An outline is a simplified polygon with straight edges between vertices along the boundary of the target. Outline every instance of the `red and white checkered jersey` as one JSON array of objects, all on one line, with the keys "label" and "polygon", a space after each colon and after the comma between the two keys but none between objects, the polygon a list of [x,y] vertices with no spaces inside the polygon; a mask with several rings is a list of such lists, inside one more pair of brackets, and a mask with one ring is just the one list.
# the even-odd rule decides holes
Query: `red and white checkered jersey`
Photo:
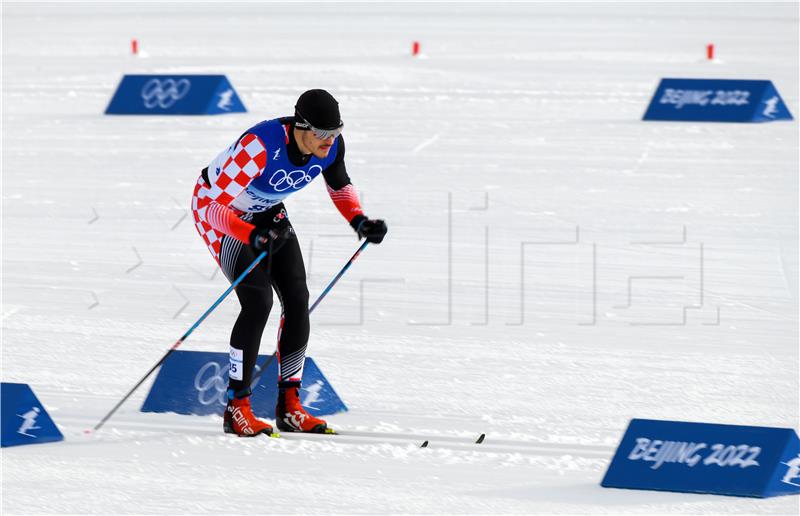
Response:
[{"label": "red and white checkered jersey", "polygon": [[[210,186],[202,176],[197,181],[192,199],[192,207],[196,228],[214,257],[218,259],[222,237],[227,234],[247,243],[254,226],[240,218],[246,211],[231,207],[232,203],[243,194],[250,183],[264,171],[267,157],[265,146],[258,137],[252,134],[245,134],[239,141],[224,151],[211,163],[215,168],[208,167]],[[220,172],[212,178],[212,170]],[[221,162],[222,166],[215,166]]]},{"label": "red and white checkered jersey", "polygon": [[[214,257],[218,260],[223,236],[228,235],[247,243],[254,226],[245,220],[251,214],[262,212],[279,203],[290,194],[302,188],[333,163],[342,162],[326,178],[328,193],[339,211],[349,221],[356,215],[363,214],[355,188],[349,181],[343,165],[343,148],[340,156],[333,155],[339,144],[344,145],[341,140],[334,143],[330,156],[324,159],[313,159],[304,166],[294,166],[288,159],[289,132],[292,125],[280,123],[283,119],[263,122],[253,127],[236,142],[219,154],[208,166],[205,179],[202,175],[196,183],[192,200],[192,209],[196,227]],[[332,189],[330,180],[335,181],[339,189]]]}]

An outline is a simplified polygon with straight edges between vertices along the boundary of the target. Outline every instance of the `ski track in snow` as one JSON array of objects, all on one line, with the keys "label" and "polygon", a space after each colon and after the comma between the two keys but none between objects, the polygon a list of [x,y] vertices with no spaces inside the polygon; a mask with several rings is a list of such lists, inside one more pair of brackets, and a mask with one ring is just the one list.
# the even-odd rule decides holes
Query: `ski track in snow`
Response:
[{"label": "ski track in snow", "polygon": [[[3,236],[2,381],[29,383],[66,436],[63,443],[2,449],[2,514],[75,513],[312,513],[798,513],[797,497],[763,500],[600,488],[599,481],[631,417],[790,427],[798,426],[798,124],[642,123],[641,116],[661,76],[772,79],[794,116],[799,115],[797,7],[792,5],[708,4],[403,4],[313,5],[253,4],[233,10],[212,4],[3,5]],[[258,120],[287,115],[300,91],[316,87],[331,89],[342,105],[350,173],[369,216],[386,218],[391,231],[382,246],[370,246],[313,316],[309,351],[351,411],[328,418],[343,435],[241,439],[221,433],[221,418],[139,413],[149,382],[97,434],[84,435],[227,287],[186,215],[197,172],[238,134]],[[101,114],[124,73],[226,73],[250,112],[216,117],[106,117]],[[313,297],[359,244],[318,183],[288,200],[287,208],[301,239]],[[238,304],[231,297],[191,337],[181,349],[225,351]],[[278,317],[272,314],[260,353],[271,353]],[[720,60],[710,64],[703,59],[707,42],[715,41]],[[145,59],[127,55],[132,37],[138,38]],[[412,40],[420,40],[425,60],[409,56]]]}]

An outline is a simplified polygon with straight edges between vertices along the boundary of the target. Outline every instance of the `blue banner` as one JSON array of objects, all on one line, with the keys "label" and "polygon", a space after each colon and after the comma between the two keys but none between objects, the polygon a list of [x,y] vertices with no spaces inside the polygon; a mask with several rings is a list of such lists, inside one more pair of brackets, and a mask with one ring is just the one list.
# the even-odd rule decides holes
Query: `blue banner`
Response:
[{"label": "blue banner", "polygon": [[107,114],[172,115],[206,115],[227,113],[246,112],[246,109],[228,79],[223,75],[125,75],[119,85],[105,112]]},{"label": "blue banner", "polygon": [[745,122],[765,122],[779,120],[793,120],[792,116],[771,81],[765,80],[729,80],[664,78],[660,83],[643,118],[645,120],[678,121]]},{"label": "blue banner", "polygon": [[[226,397],[229,369],[229,354],[191,351],[175,351],[167,359],[162,366],[141,409],[144,412],[172,412],[189,415],[222,415],[227,402]],[[307,357],[305,361],[301,402],[309,413],[316,416],[334,414],[348,409],[312,359]],[[274,418],[277,395],[277,361],[273,360],[262,375],[252,385],[251,404],[256,415],[266,419]],[[263,363],[269,357],[261,355],[257,363]]]},{"label": "blue banner", "polygon": [[675,491],[758,497],[765,497],[800,493],[800,443],[794,429],[632,419],[602,482],[603,487]]},{"label": "blue banner", "polygon": [[0,386],[0,408],[2,424],[1,445],[3,447],[50,442],[63,440],[63,436],[33,392],[27,384],[9,383],[3,382]]}]

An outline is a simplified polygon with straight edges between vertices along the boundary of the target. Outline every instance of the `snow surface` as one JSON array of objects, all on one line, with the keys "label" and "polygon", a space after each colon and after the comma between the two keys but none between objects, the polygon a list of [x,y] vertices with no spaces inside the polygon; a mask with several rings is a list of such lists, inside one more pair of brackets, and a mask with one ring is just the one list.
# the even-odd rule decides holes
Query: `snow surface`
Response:
[{"label": "snow surface", "polygon": [[[798,497],[763,500],[671,493],[610,490],[598,486],[615,446],[631,417],[798,427],[798,121],[763,124],[649,123],[639,121],[660,77],[772,79],[794,115],[798,116],[798,4],[168,4],[2,4],[2,297],[2,380],[30,384],[67,437],[63,443],[2,449],[2,513],[673,513],[796,513]],[[348,169],[370,216],[386,218],[391,229],[385,244],[369,247],[314,315],[310,352],[351,410],[329,420],[341,429],[399,434],[407,438],[237,439],[221,433],[221,418],[139,413],[148,384],[94,437],[83,436],[227,287],[186,214],[198,170],[253,122],[290,113],[298,93],[317,86],[331,90],[341,102],[348,148]],[[215,117],[107,117],[102,113],[124,73],[226,73],[251,112]],[[313,298],[358,245],[318,182],[286,203],[303,244]],[[229,298],[180,349],[225,351],[238,304]],[[261,351],[271,353],[278,318],[272,316]],[[129,56],[130,38],[138,38],[143,57]],[[716,44],[717,62],[705,61],[705,44]],[[413,40],[421,42],[422,56],[410,57]],[[485,431],[484,447],[467,444]]]}]

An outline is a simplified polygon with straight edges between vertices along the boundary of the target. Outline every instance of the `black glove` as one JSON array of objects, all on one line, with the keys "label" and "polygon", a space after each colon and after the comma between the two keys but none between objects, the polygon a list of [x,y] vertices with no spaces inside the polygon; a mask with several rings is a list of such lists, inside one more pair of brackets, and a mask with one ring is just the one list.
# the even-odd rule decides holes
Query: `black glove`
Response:
[{"label": "black glove", "polygon": [[294,237],[294,231],[289,221],[284,209],[281,209],[269,223],[268,227],[262,228],[257,227],[252,230],[250,237],[250,244],[258,253],[265,250],[271,253],[275,253],[285,244],[287,240]]},{"label": "black glove", "polygon": [[368,242],[378,244],[382,242],[387,232],[387,225],[383,220],[377,219],[369,219],[363,215],[356,215],[350,222],[350,224],[357,233],[360,239],[365,238]]}]

